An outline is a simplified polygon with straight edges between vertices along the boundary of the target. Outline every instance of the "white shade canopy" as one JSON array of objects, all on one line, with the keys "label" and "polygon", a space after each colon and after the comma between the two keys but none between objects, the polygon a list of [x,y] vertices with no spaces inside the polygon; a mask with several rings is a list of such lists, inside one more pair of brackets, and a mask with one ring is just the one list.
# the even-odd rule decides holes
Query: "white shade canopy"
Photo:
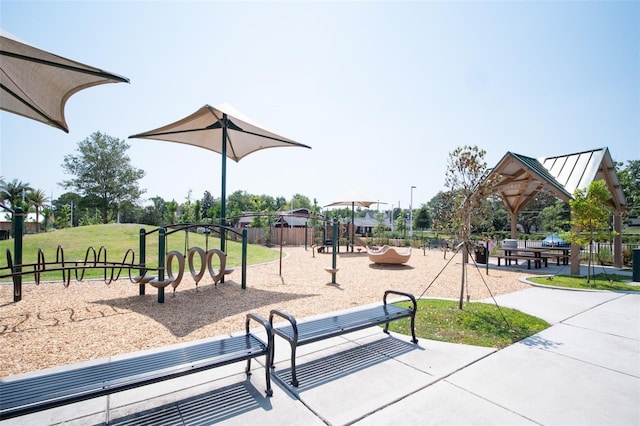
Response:
[{"label": "white shade canopy", "polygon": [[347,206],[358,207],[369,208],[371,205],[376,204],[387,204],[387,203],[376,201],[352,200],[354,201],[337,201],[329,204],[324,207],[328,207]]},{"label": "white shade canopy", "polygon": [[64,110],[67,99],[80,90],[101,84],[119,82],[130,82],[127,78],[112,74],[97,68],[67,59],[37,48],[19,40],[14,36],[0,29],[0,109],[38,121],[60,129],[68,133],[69,129],[65,117]]},{"label": "white shade canopy", "polygon": [[[261,127],[243,115],[230,105],[226,103],[215,107],[205,105],[192,114],[171,124],[149,131],[130,136],[130,138],[139,138],[160,140],[186,144],[196,146],[222,154],[226,151],[226,157],[237,162],[244,157],[252,153],[263,149],[277,147],[296,147],[311,148],[308,146],[271,132]],[[223,150],[223,131],[226,127],[226,150]]]},{"label": "white shade canopy", "polygon": [[[244,157],[253,152],[272,147],[296,147],[311,148],[308,146],[283,137],[262,128],[244,116],[227,103],[216,107],[205,105],[194,113],[182,119],[168,125],[152,130],[130,136],[129,138],[135,138],[150,139],[180,143],[199,147],[222,154],[221,178],[221,213],[220,222],[222,226],[226,223],[226,158],[230,158],[237,162]],[[225,237],[223,232],[221,238],[221,250],[225,252]]]}]

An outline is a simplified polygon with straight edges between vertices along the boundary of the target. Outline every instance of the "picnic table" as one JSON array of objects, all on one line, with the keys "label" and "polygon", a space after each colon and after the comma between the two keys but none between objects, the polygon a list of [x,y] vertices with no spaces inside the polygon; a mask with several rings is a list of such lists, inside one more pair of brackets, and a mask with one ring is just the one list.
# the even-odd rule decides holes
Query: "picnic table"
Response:
[{"label": "picnic table", "polygon": [[570,256],[570,247],[546,247],[546,252],[543,254],[549,257],[557,258],[558,267],[561,263],[564,265],[568,265]]},{"label": "picnic table", "polygon": [[526,260],[528,265],[528,269],[531,269],[531,262],[533,259],[534,267],[537,268],[541,268],[544,261],[544,267],[548,266],[548,252],[548,248],[534,247],[504,247],[495,249],[503,253],[496,256],[498,261],[498,267],[502,258],[505,262],[505,266],[511,265],[511,261]]}]

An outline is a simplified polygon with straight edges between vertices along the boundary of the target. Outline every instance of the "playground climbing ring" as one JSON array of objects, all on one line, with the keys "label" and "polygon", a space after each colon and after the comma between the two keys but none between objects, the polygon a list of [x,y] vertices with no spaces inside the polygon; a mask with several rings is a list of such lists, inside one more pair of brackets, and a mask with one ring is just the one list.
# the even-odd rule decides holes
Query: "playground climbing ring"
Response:
[{"label": "playground climbing ring", "polygon": [[[174,291],[182,281],[185,270],[185,262],[197,286],[202,279],[206,271],[208,271],[215,285],[223,278],[225,273],[226,259],[226,254],[220,250],[216,249],[211,249],[206,251],[199,247],[191,247],[188,251],[186,256],[182,253],[178,251],[171,251],[167,253],[166,262],[166,279],[153,279],[149,281],[149,284],[157,288],[162,288],[171,285]],[[213,266],[213,259],[216,255],[219,260],[219,269],[216,271]],[[177,275],[174,275],[173,266],[175,260],[178,266]],[[195,261],[196,255],[199,259],[200,266],[197,270]]]}]

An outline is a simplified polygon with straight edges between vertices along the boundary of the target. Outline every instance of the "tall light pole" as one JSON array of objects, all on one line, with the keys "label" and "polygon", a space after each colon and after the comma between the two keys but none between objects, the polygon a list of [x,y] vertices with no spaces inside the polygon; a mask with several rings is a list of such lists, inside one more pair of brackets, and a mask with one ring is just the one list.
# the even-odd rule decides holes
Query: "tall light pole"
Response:
[{"label": "tall light pole", "polygon": [[412,239],[413,231],[413,213],[412,208],[413,190],[417,187],[415,186],[411,186],[410,209],[409,207],[410,213],[410,222],[409,227],[410,225],[409,231],[409,235],[410,239]]}]

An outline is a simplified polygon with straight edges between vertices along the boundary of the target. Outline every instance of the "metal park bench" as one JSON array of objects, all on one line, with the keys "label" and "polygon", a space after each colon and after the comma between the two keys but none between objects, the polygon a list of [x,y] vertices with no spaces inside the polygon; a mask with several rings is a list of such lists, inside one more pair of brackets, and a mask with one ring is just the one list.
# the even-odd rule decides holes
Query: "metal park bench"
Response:
[{"label": "metal park bench", "polygon": [[[364,309],[298,323],[292,315],[277,309],[271,310],[269,321],[273,325],[274,316],[283,317],[289,324],[273,328],[274,337],[278,335],[288,341],[291,347],[291,361],[292,385],[297,387],[299,383],[296,374],[296,347],[374,326],[385,324],[384,332],[388,333],[389,322],[403,318],[410,318],[411,322],[412,342],[417,344],[418,340],[415,335],[415,316],[417,309],[417,304],[413,295],[395,290],[387,290],[384,294],[382,305]],[[408,298],[412,303],[412,307],[403,307],[387,303],[387,297],[390,293]],[[273,369],[273,351],[271,357],[271,366]]]},{"label": "metal park bench", "polygon": [[[270,324],[263,318],[255,314],[247,314],[245,334],[173,348],[112,360],[106,357],[103,361],[90,363],[54,371],[5,378],[0,381],[0,420],[11,418],[154,383],[241,361],[247,360],[245,372],[250,375],[251,359],[265,355],[266,395],[272,396],[270,371],[273,337]],[[252,319],[262,324],[266,328],[267,339],[266,343],[248,330]]]}]

